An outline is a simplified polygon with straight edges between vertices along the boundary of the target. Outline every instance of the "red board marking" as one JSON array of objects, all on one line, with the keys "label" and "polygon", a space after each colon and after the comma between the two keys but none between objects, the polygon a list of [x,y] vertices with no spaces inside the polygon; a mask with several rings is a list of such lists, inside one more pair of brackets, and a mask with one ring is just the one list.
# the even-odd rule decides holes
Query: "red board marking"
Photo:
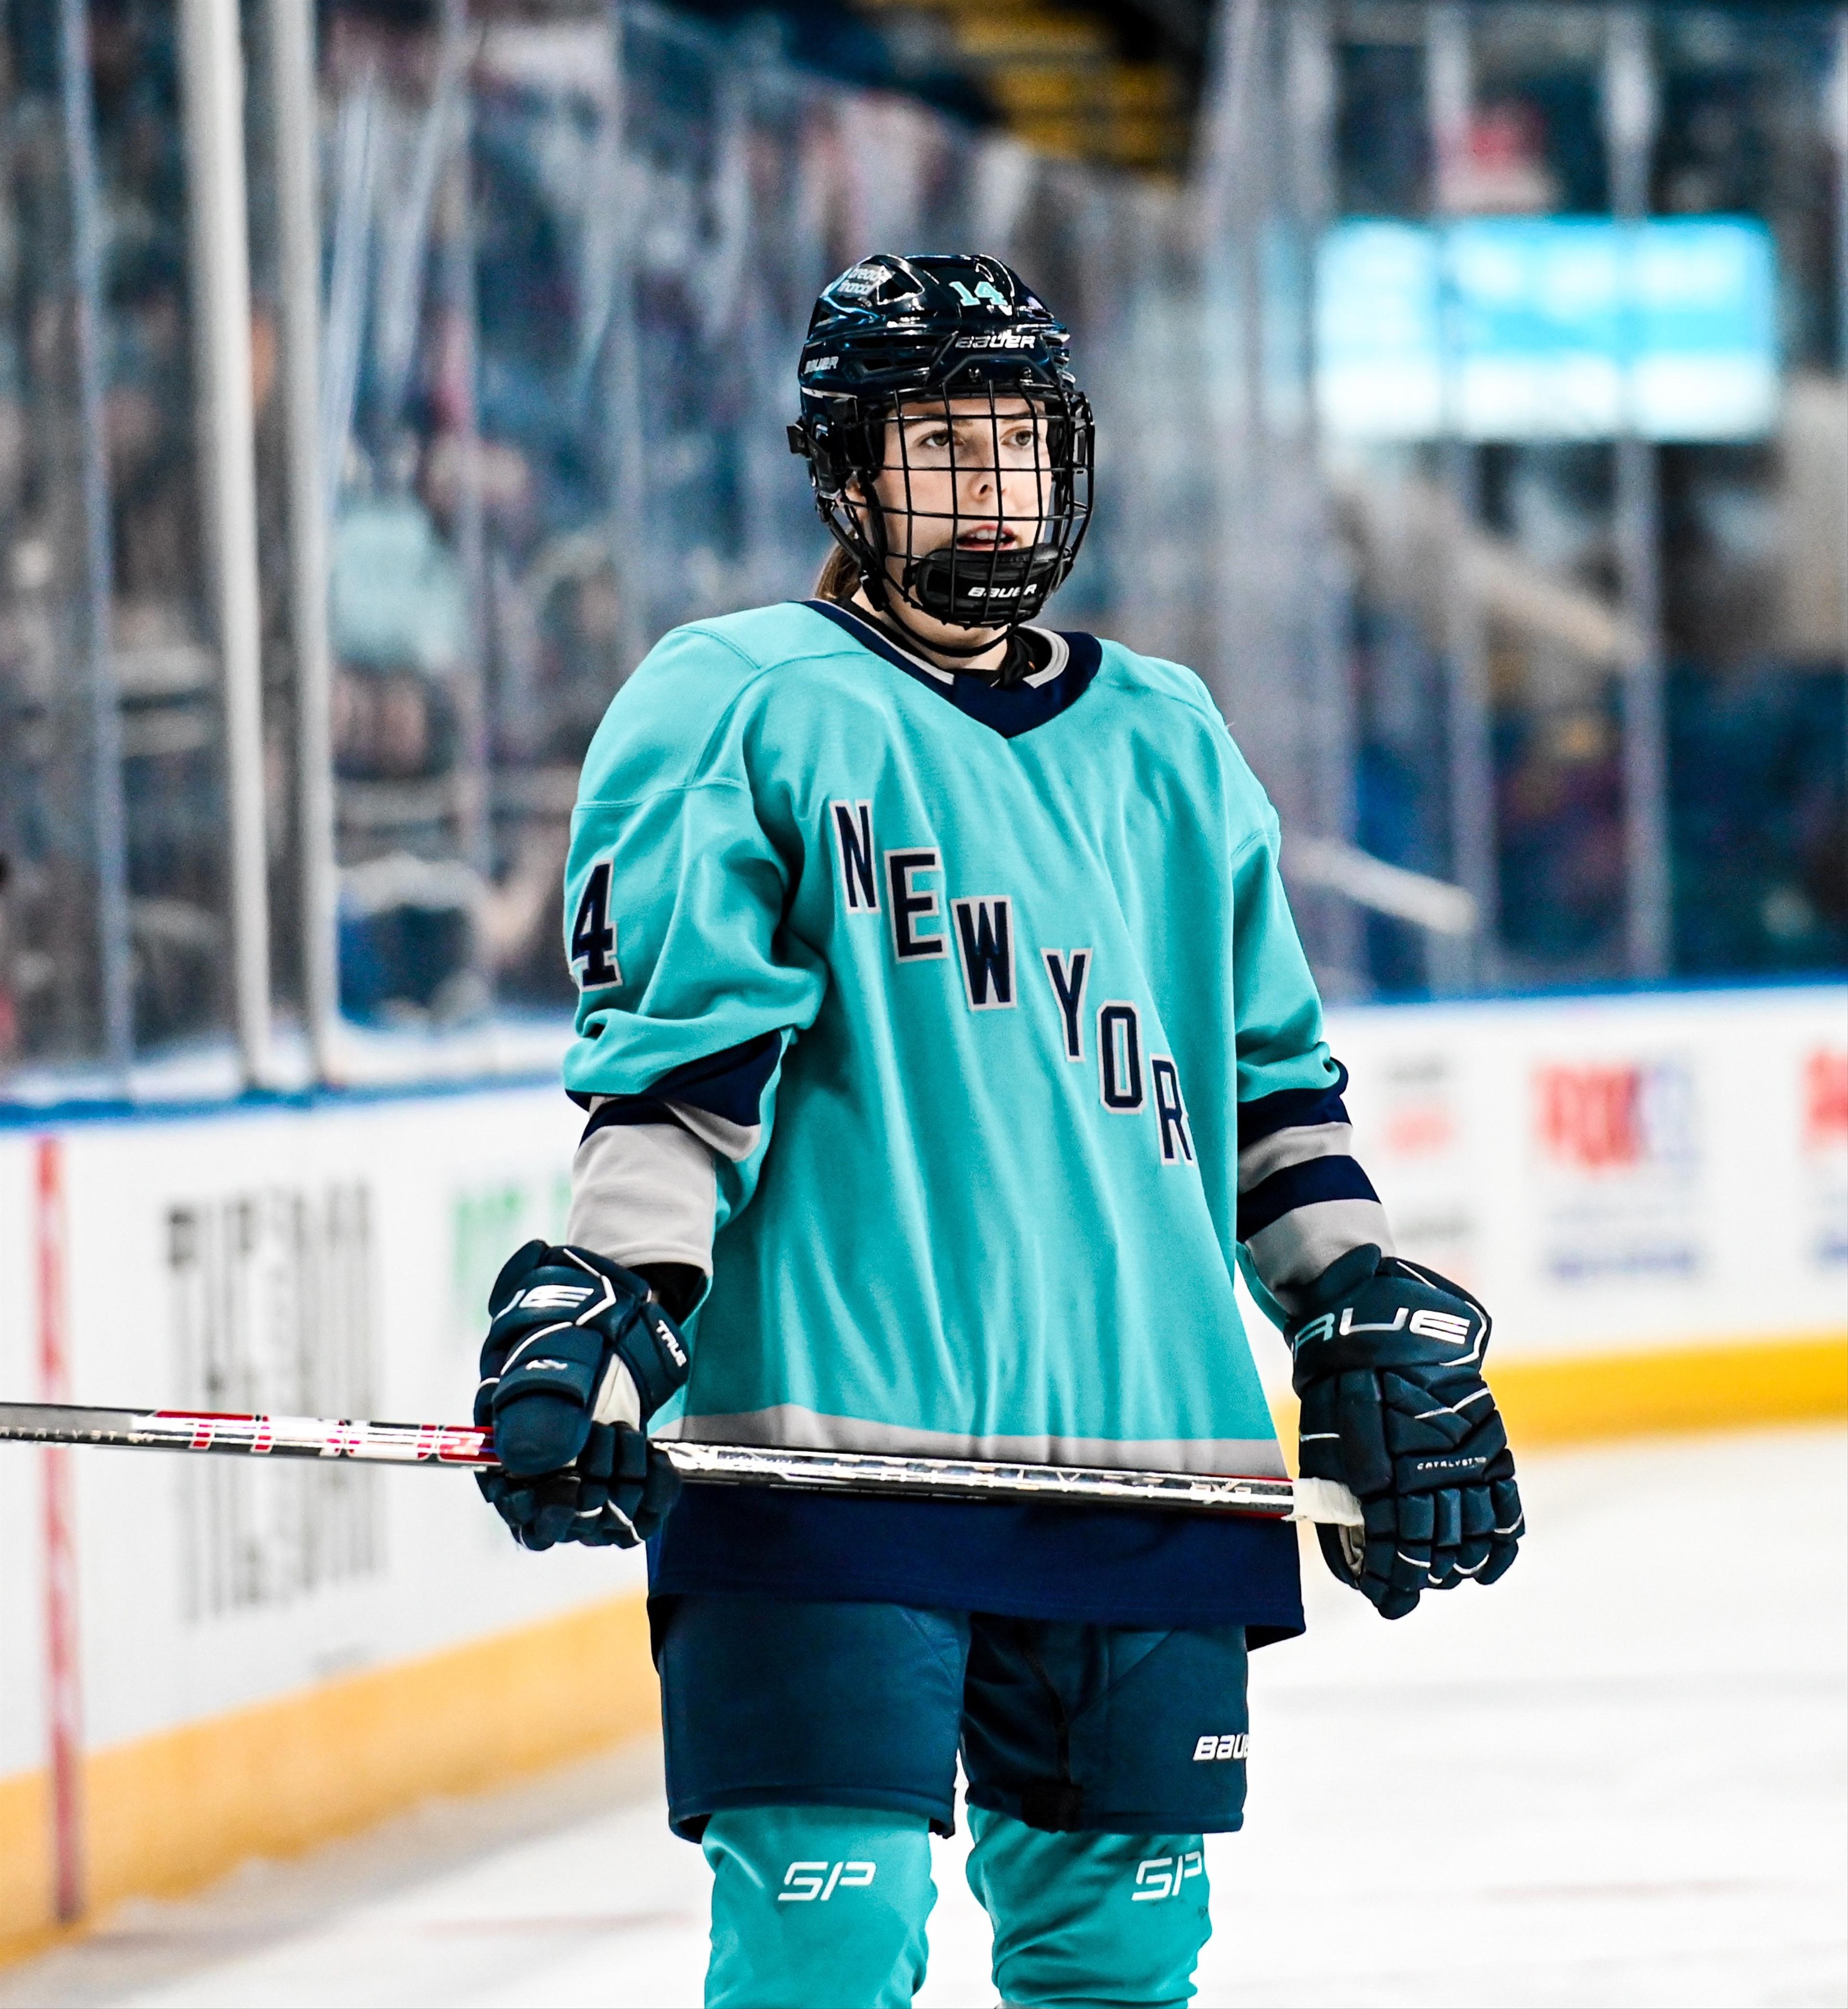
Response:
[{"label": "red board marking", "polygon": [[[67,1451],[53,1445],[44,1451],[44,1518],[48,1713],[55,1915],[60,1922],[74,1922],[84,1912],[82,1782],[82,1707],[73,1496]],[[42,1399],[55,1404],[69,1401],[66,1211],[61,1141],[48,1136],[37,1140],[35,1153],[35,1217],[40,1377]]]},{"label": "red board marking", "polygon": [[1827,1151],[1848,1142],[1848,1053],[1819,1048],[1811,1052],[1805,1063],[1805,1145],[1811,1152]]}]

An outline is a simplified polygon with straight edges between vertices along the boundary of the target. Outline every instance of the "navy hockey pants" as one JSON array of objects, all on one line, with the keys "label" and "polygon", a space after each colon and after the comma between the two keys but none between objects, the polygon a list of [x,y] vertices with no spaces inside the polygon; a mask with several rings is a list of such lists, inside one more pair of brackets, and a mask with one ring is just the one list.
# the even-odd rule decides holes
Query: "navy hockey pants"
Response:
[{"label": "navy hockey pants", "polygon": [[933,1902],[928,1834],[952,1831],[956,1759],[963,1758],[974,1843],[969,1880],[995,1925],[995,1979],[1006,2002],[1039,2008],[1185,2004],[1208,1923],[1201,1834],[1240,1825],[1247,1745],[1246,1650],[1242,1628],[1143,1631],[861,1603],[800,1603],[739,1596],[658,1599],[652,1608],[664,1699],[670,1819],[679,1834],[701,1839],[715,1874],[708,2002],[731,2009],[857,2009],[908,2003],[925,1972],[925,1922]]}]

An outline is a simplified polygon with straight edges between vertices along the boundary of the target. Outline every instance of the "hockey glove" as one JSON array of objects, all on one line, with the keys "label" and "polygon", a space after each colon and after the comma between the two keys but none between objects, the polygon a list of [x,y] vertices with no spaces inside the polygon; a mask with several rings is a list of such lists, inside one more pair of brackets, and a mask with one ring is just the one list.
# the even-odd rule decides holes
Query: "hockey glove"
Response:
[{"label": "hockey glove", "polygon": [[631,1546],[654,1533],[678,1494],[679,1481],[662,1451],[649,1444],[642,1429],[648,1417],[685,1383],[689,1366],[683,1339],[640,1277],[589,1252],[530,1242],[505,1263],[490,1292],[491,1327],[482,1352],[474,1421],[492,1429],[501,1469],[477,1475],[481,1489],[524,1547],[542,1550],[561,1541]]},{"label": "hockey glove", "polygon": [[1367,1246],[1340,1258],[1306,1292],[1302,1313],[1286,1328],[1301,1408],[1300,1447],[1303,1476],[1343,1482],[1361,1501],[1364,1529],[1318,1527],[1319,1543],[1332,1573],[1360,1589],[1389,1620],[1411,1611],[1424,1588],[1449,1589],[1465,1580],[1492,1582],[1512,1565],[1525,1525],[1505,1428],[1481,1372],[1491,1320],[1480,1302],[1436,1274]]}]

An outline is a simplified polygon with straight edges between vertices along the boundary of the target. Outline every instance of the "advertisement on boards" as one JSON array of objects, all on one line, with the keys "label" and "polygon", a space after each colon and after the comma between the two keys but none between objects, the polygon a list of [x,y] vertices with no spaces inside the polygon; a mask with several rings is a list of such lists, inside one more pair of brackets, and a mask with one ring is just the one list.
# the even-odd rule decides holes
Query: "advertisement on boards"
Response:
[{"label": "advertisement on boards", "polygon": [[1802,1143],[1801,1203],[1807,1221],[1810,1258],[1817,1271],[1833,1279],[1839,1288],[1848,1279],[1848,1045],[1817,1044],[1811,1047],[1802,1061]]},{"label": "advertisement on boards", "polygon": [[1542,1058],[1530,1073],[1539,1263],[1548,1277],[1563,1285],[1590,1288],[1611,1277],[1693,1278],[1706,1266],[1701,1068],[1690,1052],[1656,1052],[1566,1060]]}]

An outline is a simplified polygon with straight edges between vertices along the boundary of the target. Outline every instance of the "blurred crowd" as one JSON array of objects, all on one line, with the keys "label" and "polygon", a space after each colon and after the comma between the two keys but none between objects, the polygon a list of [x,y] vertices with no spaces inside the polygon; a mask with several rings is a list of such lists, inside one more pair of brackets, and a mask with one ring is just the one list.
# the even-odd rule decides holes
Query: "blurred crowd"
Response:
[{"label": "blurred crowd", "polygon": [[[555,1010],[569,998],[559,948],[559,872],[576,768],[592,730],[626,668],[676,619],[805,589],[821,547],[798,470],[782,450],[789,368],[807,304],[822,278],[875,246],[968,235],[993,241],[1078,323],[1105,440],[1103,511],[1062,616],[1177,650],[1206,647],[1198,608],[1184,619],[1162,611],[1211,574],[1213,551],[1176,541],[1189,459],[1184,413],[1144,424],[1186,292],[1151,246],[1184,239],[1184,204],[1172,193],[1033,161],[956,117],[985,115],[978,93],[948,74],[920,80],[857,40],[861,18],[831,1],[695,19],[646,9],[494,15],[398,0],[333,5],[321,17],[321,136],[326,278],[321,441],[328,488],[342,1008],[356,1020],[444,1026],[491,1009]],[[1660,448],[1665,653],[1669,674],[1676,969],[1686,976],[1764,975],[1848,965],[1843,860],[1844,421],[1836,171],[1818,110],[1835,52],[1828,10],[1662,9],[1657,19],[1664,110],[1651,201],[1659,214],[1736,212],[1768,219],[1779,254],[1784,377],[1779,430],[1761,441]],[[147,1049],[211,1033],[227,1015],[223,778],[199,494],[175,12],[166,0],[94,0],[90,9],[112,592],[106,612],[120,700],[137,1042]],[[89,814],[80,392],[72,349],[82,275],[74,260],[56,12],[44,0],[9,7],[0,34],[0,1062],[83,1056],[97,1044],[95,960],[85,946],[96,838]],[[1573,38],[1596,10],[1509,7],[1484,30],[1467,144],[1433,164],[1416,9],[1355,2],[1337,12],[1335,214],[1602,211],[1608,204],[1594,66]],[[1607,980],[1623,968],[1623,760],[1610,667],[1517,613],[1491,618],[1502,930],[1495,973],[1511,985]],[[1431,479],[1430,448],[1378,448],[1347,455],[1335,484],[1355,837],[1377,856],[1440,877],[1449,872],[1442,623],[1395,539]],[[286,1010],[300,989],[269,112],[251,63],[253,351],[257,426],[276,994]],[[1594,601],[1612,593],[1615,562],[1609,448],[1598,445],[1491,444],[1478,448],[1479,534],[1506,564]],[[1419,940],[1389,919],[1366,923],[1350,989],[1413,995],[1430,980]],[[848,91],[790,65],[810,61],[888,94]]]},{"label": "blurred crowd", "polygon": [[[1843,759],[1848,618],[1848,380],[1840,254],[1841,167],[1830,146],[1828,105],[1845,57],[1836,23],[1821,9],[1658,9],[1651,19],[1660,102],[1648,206],[1657,216],[1743,215],[1768,222],[1779,258],[1779,419],[1762,440],[1668,442],[1659,448],[1662,645],[1667,663],[1674,973],[1697,979],[1841,969],[1848,962]],[[1608,619],[1619,577],[1612,456],[1608,444],[1490,442],[1473,451],[1481,546],[1508,576],[1525,567],[1533,591],[1492,602],[1487,640],[1495,746],[1502,982],[1518,987],[1608,980],[1622,973],[1625,883],[1623,749],[1613,665],[1556,615],[1566,595]],[[1596,10],[1515,7],[1474,10],[1475,105],[1460,147],[1440,163],[1430,136],[1422,23],[1406,15],[1346,44],[1341,61],[1338,209],[1350,216],[1594,214],[1610,206]],[[1360,580],[1353,643],[1360,725],[1358,840],[1374,852],[1442,876],[1447,865],[1446,769],[1431,722],[1442,713],[1445,563],[1428,547],[1407,572],[1403,536],[1436,469],[1432,449],[1385,448],[1359,458],[1341,491]],[[1371,924],[1371,976],[1387,991],[1417,988],[1424,965],[1401,928]]]},{"label": "blurred crowd", "polygon": [[[90,40],[101,240],[95,287],[113,586],[109,612],[120,718],[139,1021],[144,1037],[156,1041],[216,1019],[225,945],[215,661],[204,628],[187,296],[184,179],[177,138],[177,81],[172,15],[130,2],[92,10]],[[80,1058],[98,1045],[96,962],[84,939],[94,927],[95,845],[90,767],[82,403],[77,370],[69,144],[62,105],[56,8],[9,9],[0,44],[0,1060],[9,1051]],[[267,398],[275,351],[265,324],[255,345],[259,402]]]}]

